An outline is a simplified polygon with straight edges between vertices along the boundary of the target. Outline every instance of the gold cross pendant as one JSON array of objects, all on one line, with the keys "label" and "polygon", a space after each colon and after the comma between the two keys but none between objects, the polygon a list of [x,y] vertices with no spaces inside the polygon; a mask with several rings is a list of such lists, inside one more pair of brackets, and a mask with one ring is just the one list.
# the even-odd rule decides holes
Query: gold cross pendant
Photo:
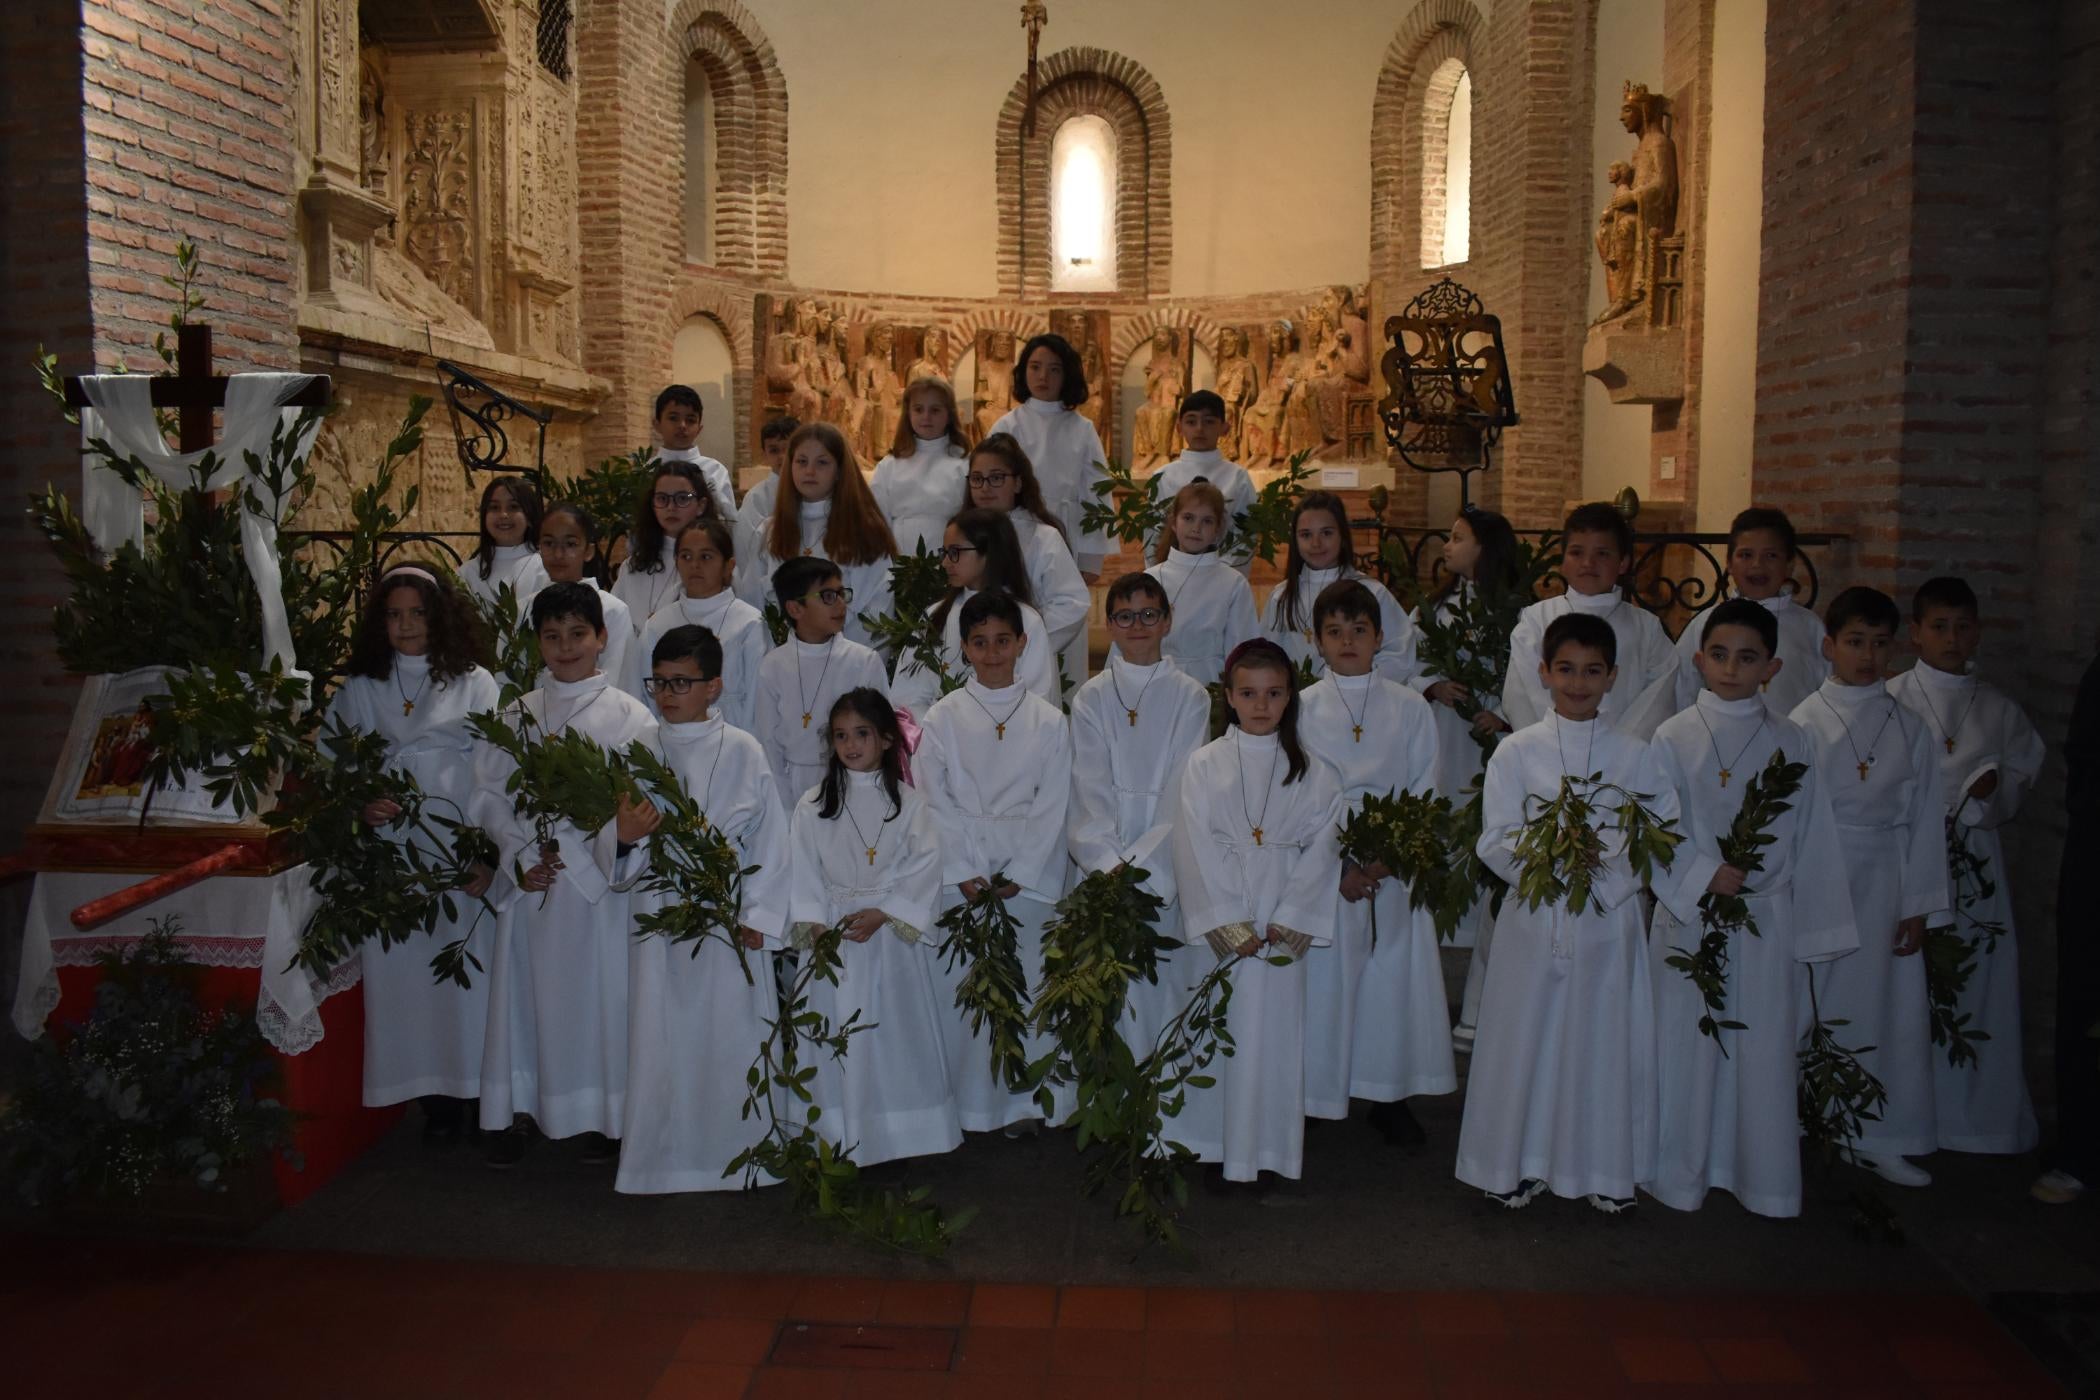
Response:
[{"label": "gold cross pendant", "polygon": [[874,865],[877,852],[877,848],[872,846],[866,849],[867,859],[870,866]]},{"label": "gold cross pendant", "polygon": [[1360,743],[1363,730],[1363,726],[1359,724],[1352,725],[1353,737],[1354,742]]},{"label": "gold cross pendant", "polygon": [[1126,712],[1128,717],[1128,723],[1131,727],[1135,727],[1138,717],[1138,711],[1134,708],[1126,708]]},{"label": "gold cross pendant", "polygon": [[812,716],[811,712],[804,712],[801,717],[802,728],[807,729],[810,725]]},{"label": "gold cross pendant", "polygon": [[1252,835],[1255,842],[1258,847],[1263,844],[1263,829],[1258,826],[1252,828]]},{"label": "gold cross pendant", "polygon": [[404,716],[411,716],[415,707],[413,701],[404,700],[402,712]]},{"label": "gold cross pendant", "polygon": [[1005,725],[1003,722],[995,722],[995,727],[996,733],[995,737],[997,741],[1003,741]]},{"label": "gold cross pendant", "polygon": [[1860,780],[1864,782],[1868,777],[1870,765],[1870,761],[1860,761],[1857,766]]},{"label": "gold cross pendant", "polygon": [[1725,788],[1728,784],[1731,777],[1731,770],[1724,768],[1719,771],[1719,777],[1720,785]]},{"label": "gold cross pendant", "polygon": [[1955,752],[1956,746],[1956,741],[1954,737],[1950,735],[1945,740],[1945,748],[1947,753],[1951,755]]}]

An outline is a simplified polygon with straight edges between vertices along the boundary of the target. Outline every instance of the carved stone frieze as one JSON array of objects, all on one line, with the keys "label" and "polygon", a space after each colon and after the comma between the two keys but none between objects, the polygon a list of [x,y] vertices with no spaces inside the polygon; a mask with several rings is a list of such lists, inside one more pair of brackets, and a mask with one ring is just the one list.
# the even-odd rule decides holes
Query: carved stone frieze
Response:
[{"label": "carved stone frieze", "polygon": [[409,258],[450,297],[472,312],[478,306],[476,252],[473,221],[471,149],[472,117],[468,110],[415,111],[407,114],[404,168],[403,247]]}]

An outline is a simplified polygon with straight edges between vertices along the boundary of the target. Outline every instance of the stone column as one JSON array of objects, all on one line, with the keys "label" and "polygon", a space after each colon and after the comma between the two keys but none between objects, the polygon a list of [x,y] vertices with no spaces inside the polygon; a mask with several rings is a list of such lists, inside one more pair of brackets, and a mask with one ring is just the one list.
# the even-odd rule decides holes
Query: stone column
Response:
[{"label": "stone column", "polygon": [[311,152],[310,166],[298,190],[305,258],[305,289],[307,301],[344,310],[385,313],[372,288],[372,243],[375,232],[392,218],[392,208],[363,189],[361,181],[358,10],[357,0],[307,0],[296,7],[299,67],[312,76],[303,86],[311,101],[310,124],[300,145]]}]

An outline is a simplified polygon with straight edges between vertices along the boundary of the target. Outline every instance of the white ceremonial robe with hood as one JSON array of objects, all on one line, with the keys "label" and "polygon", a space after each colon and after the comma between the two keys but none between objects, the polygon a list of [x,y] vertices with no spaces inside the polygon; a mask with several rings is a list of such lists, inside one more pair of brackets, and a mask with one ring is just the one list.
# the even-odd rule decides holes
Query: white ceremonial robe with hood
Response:
[{"label": "white ceremonial robe with hood", "polygon": [[1172,810],[1165,800],[1188,759],[1207,741],[1210,701],[1202,685],[1167,662],[1141,667],[1112,654],[1104,670],[1074,692],[1071,711],[1072,785],[1065,836],[1078,879],[1126,864],[1148,872],[1142,887],[1166,902],[1158,918],[1158,932],[1181,946],[1159,957],[1157,982],[1134,981],[1127,990],[1121,1028],[1134,1056],[1142,1060],[1167,1022],[1185,1006],[1189,990],[1216,961],[1207,948],[1182,942],[1170,837]]},{"label": "white ceremonial robe with hood", "polygon": [[[1066,885],[1065,828],[1071,781],[1071,744],[1065,717],[1055,704],[1017,684],[990,690],[974,680],[937,702],[921,719],[922,739],[913,759],[914,781],[939,822],[943,864],[942,908],[959,905],[961,882],[1001,874],[1020,891],[1006,902],[1017,923],[1016,950],[1030,992],[1042,981],[1041,933]],[[951,1079],[962,1127],[971,1131],[990,1131],[1042,1115],[1031,1094],[1011,1092],[993,1077],[987,1038],[970,1030],[952,996],[966,968],[947,969],[943,958],[935,971],[948,1011]],[[1048,1036],[1030,1034],[1022,1042],[1031,1061],[1051,1048]],[[1060,1122],[1070,1107],[1070,1088],[1062,1088],[1051,1121]]]},{"label": "white ceremonial robe with hood", "polygon": [[[1251,562],[1243,541],[1238,538],[1240,524],[1257,499],[1258,492],[1245,468],[1224,458],[1217,449],[1205,451],[1186,450],[1159,470],[1153,478],[1158,484],[1155,498],[1168,510],[1179,491],[1200,477],[1218,488],[1225,501],[1226,518],[1222,522],[1217,550],[1228,563],[1244,575]],[[1148,558],[1155,554],[1160,531],[1143,543]]]},{"label": "white ceremonial robe with hood", "polygon": [[[1306,1110],[1309,1116],[1346,1120],[1352,1096],[1381,1103],[1455,1091],[1457,1085],[1439,948],[1431,910],[1411,908],[1410,888],[1396,875],[1383,880],[1375,896],[1356,902],[1340,901],[1336,940],[1307,954]],[[1401,792],[1434,795],[1438,755],[1434,718],[1419,693],[1377,675],[1341,676],[1331,673],[1302,693],[1298,731],[1306,749],[1329,762],[1341,778],[1345,816],[1360,809],[1365,798]]]},{"label": "white ceremonial robe with hood", "polygon": [[[1831,665],[1821,652],[1826,630],[1820,617],[1810,609],[1797,604],[1784,593],[1756,601],[1773,615],[1779,631],[1777,658],[1783,663],[1780,671],[1763,689],[1763,699],[1775,715],[1786,716],[1813,693],[1831,673]],[[1695,612],[1676,641],[1677,670],[1674,685],[1674,710],[1688,709],[1705,687],[1693,661],[1703,645],[1703,632],[1711,611]]]},{"label": "white ceremonial robe with hood", "polygon": [[[1938,1146],[1962,1152],[2012,1154],[2033,1150],[2040,1136],[2023,1067],[2018,953],[2012,891],[2000,830],[2016,817],[2045,760],[2046,744],[2019,706],[1996,688],[1974,677],[1945,673],[1922,662],[1887,683],[1889,692],[1925,721],[1941,771],[1942,791],[1965,849],[1982,862],[1981,879],[1993,885],[1991,894],[1970,891],[1971,905],[1956,909],[1956,930],[1963,939],[1980,939],[1974,969],[1955,1009],[1991,1039],[1976,1043],[1977,1063],[1956,1069],[1941,1053],[1933,1057]],[[1988,799],[1969,795],[1976,782],[1988,771],[1998,774],[1998,786]],[[1994,940],[1983,931],[1992,924],[2003,930]],[[1950,894],[1958,906],[1965,889],[1958,885]]]},{"label": "white ceremonial robe with hood", "polygon": [[[375,937],[361,946],[365,1015],[363,1103],[377,1107],[431,1094],[466,1099],[477,1096],[489,997],[488,978],[478,975],[467,988],[434,979],[430,960],[444,945],[466,936],[470,952],[487,964],[498,918],[478,899],[456,893],[457,919],[441,919],[430,938],[414,938],[383,949]],[[446,831],[434,818],[471,821],[474,739],[466,724],[468,716],[496,709],[499,686],[480,666],[443,682],[432,681],[428,657],[395,654],[389,679],[355,676],[346,679],[329,704],[331,722],[386,738],[388,765],[412,777],[427,798],[423,821],[442,836]],[[498,871],[486,898],[500,903],[509,889],[508,870]],[[373,832],[382,839],[428,841],[384,825]]]},{"label": "white ceremonial robe with hood", "polygon": [[[628,1032],[628,898],[611,887],[617,853],[614,823],[588,834],[561,820],[552,831],[562,865],[553,886],[543,893],[515,890],[501,912],[487,974],[490,1008],[480,1076],[481,1127],[499,1132],[510,1127],[515,1113],[533,1116],[546,1136],[560,1138],[593,1131],[616,1137],[623,1128]],[[657,724],[642,706],[601,673],[569,683],[549,678],[520,702],[545,734],[577,732],[613,752],[635,741],[654,742]],[[505,784],[515,765],[503,752],[480,743],[474,759],[475,792],[469,811],[498,844],[505,873],[540,862],[533,821],[516,814]]]},{"label": "white ceremonial robe with hood", "polygon": [[902,785],[895,813],[876,773],[846,773],[843,811],[827,821],[814,787],[799,800],[793,812],[793,889],[789,913],[799,938],[807,924],[826,929],[862,909],[878,909],[887,921],[866,943],[842,940],[838,985],[812,980],[807,989],[810,1006],[838,1028],[856,1013],[870,1029],[853,1037],[843,1064],[819,1053],[812,1090],[819,1113],[815,1128],[864,1167],[901,1158],[943,1153],[960,1145],[962,1134],[950,1081],[948,1029],[957,1014],[936,978],[938,904],[942,880],[939,824],[917,789]]},{"label": "white ceremonial robe with hood", "polygon": [[888,693],[888,679],[879,654],[841,634],[820,645],[804,642],[791,633],[787,643],[769,652],[758,668],[753,731],[764,749],[784,806],[791,811],[805,793],[822,781],[829,761],[828,718],[837,699],[849,691],[865,687]]},{"label": "white ceremonial robe with hood", "polygon": [[[1597,801],[1593,819],[1604,840],[1604,863],[1593,887],[1594,906],[1576,914],[1559,905],[1530,910],[1513,888],[1500,909],[1471,1065],[1456,1167],[1457,1178],[1486,1192],[1509,1193],[1525,1180],[1541,1180],[1557,1196],[1631,1199],[1637,1183],[1653,1178],[1657,1081],[1650,955],[1639,884],[1606,804],[1624,801],[1610,793]],[[1527,819],[1527,798],[1549,801],[1558,795],[1563,777],[1594,774],[1637,795],[1660,821],[1678,818],[1677,795],[1647,744],[1598,720],[1572,722],[1554,713],[1503,740],[1487,764],[1479,857],[1513,886],[1518,876],[1515,844]]]},{"label": "white ceremonial robe with hood", "polygon": [[780,473],[776,470],[750,490],[734,513],[732,531],[736,559],[756,561],[765,550],[765,531],[778,496]]},{"label": "white ceremonial robe with hood", "polygon": [[712,632],[723,648],[722,693],[711,711],[747,733],[757,734],[756,700],[762,663],[772,649],[770,635],[759,612],[727,588],[707,599],[682,596],[663,606],[648,621],[634,650],[626,684],[637,697],[647,699],[641,682],[653,673],[653,652],[664,634],[679,626],[698,625]]},{"label": "white ceremonial robe with hood", "polygon": [[1008,513],[1022,549],[1035,604],[1049,630],[1069,687],[1077,687],[1089,674],[1087,622],[1091,609],[1091,594],[1074,560],[1064,534],[1026,509],[1018,507]]},{"label": "white ceremonial robe with hood", "polygon": [[[743,1117],[748,1071],[779,1012],[771,956],[764,949],[737,951],[712,937],[696,946],[675,945],[661,936],[634,937],[629,951],[627,1085],[616,1190],[638,1194],[742,1189],[745,1174],[724,1175],[731,1161],[764,1135],[768,1125],[763,1116]],[[739,921],[764,935],[767,949],[783,947],[790,874],[788,824],[758,742],[719,715],[703,721],[660,724],[653,747],[675,772],[707,821],[733,843],[744,866],[758,867],[743,877]],[[621,884],[629,887],[632,918],[662,909],[667,897],[644,887],[652,838],[644,837],[620,863]]]},{"label": "white ceremonial robe with hood", "polygon": [[510,585],[517,599],[521,624],[530,628],[530,605],[534,596],[551,581],[534,544],[522,543],[517,545],[499,546],[487,552],[488,571],[485,576],[482,568],[483,554],[478,552],[460,565],[459,576],[475,599],[484,606],[493,606],[503,585]]},{"label": "white ceremonial robe with hood", "polygon": [[[1066,525],[1077,566],[1084,573],[1098,573],[1113,547],[1104,535],[1081,530],[1083,506],[1100,501],[1091,488],[1105,478],[1106,452],[1091,420],[1053,400],[1029,399],[1018,404],[993,424],[992,432],[1007,432],[1017,439],[1029,459],[1042,490],[1045,506]],[[1094,392],[1105,392],[1105,386],[1090,386]]]},{"label": "white ceremonial robe with hood", "polygon": [[1929,1154],[1937,1145],[1931,1064],[1942,1055],[1932,1044],[1923,952],[1897,958],[1893,950],[1897,927],[1906,917],[1923,916],[1929,928],[1952,923],[1938,750],[1926,725],[1889,695],[1884,683],[1849,687],[1832,678],[1798,706],[1789,718],[1813,735],[1842,850],[1859,944],[1858,952],[1811,972],[1822,1019],[1848,1021],[1836,1033],[1841,1044],[1860,1050],[1860,1062],[1880,1079],[1889,1096],[1879,1122],[1870,1122],[1856,1146],[1865,1156]]},{"label": "white ceremonial robe with hood", "polygon": [[1315,677],[1326,675],[1326,666],[1318,650],[1313,623],[1313,605],[1323,589],[1345,577],[1361,583],[1377,598],[1380,609],[1381,643],[1373,664],[1374,673],[1408,686],[1416,681],[1418,636],[1409,615],[1378,580],[1355,571],[1345,575],[1340,568],[1302,570],[1297,583],[1296,627],[1286,627],[1282,614],[1288,583],[1277,582],[1260,613],[1260,631],[1284,649],[1296,667],[1310,660]]},{"label": "white ceremonial robe with hood", "polygon": [[[1284,784],[1288,761],[1277,735],[1249,736],[1236,727],[1189,758],[1177,791],[1172,840],[1186,939],[1206,948],[1263,936],[1272,925],[1303,937],[1315,950],[1332,942],[1339,917],[1337,826],[1343,811],[1340,780],[1326,761],[1308,752],[1306,770],[1296,782]],[[1216,1079],[1209,1089],[1189,1088],[1183,1114],[1165,1121],[1163,1137],[1186,1145],[1206,1162],[1221,1162],[1225,1179],[1251,1183],[1264,1170],[1295,1179],[1302,1174],[1305,1103],[1305,969],[1302,957],[1278,967],[1265,959],[1289,956],[1281,946],[1264,944],[1262,955],[1241,960],[1230,972],[1233,991],[1226,1017],[1236,1053],[1215,1057],[1205,1072]]]},{"label": "white ceremonial robe with hood", "polygon": [[885,456],[875,469],[870,490],[891,527],[900,556],[910,556],[922,546],[933,551],[942,547],[946,522],[961,509],[967,493],[968,455],[945,436],[935,439],[915,439],[916,448],[910,457]]},{"label": "white ceremonial robe with hood", "polygon": [[[1841,845],[1827,795],[1832,776],[1809,733],[1771,709],[1763,696],[1729,702],[1702,690],[1693,707],[1663,722],[1652,745],[1679,798],[1685,835],[1666,881],[1660,880],[1650,954],[1657,1022],[1656,1061],[1659,1072],[1658,1146],[1654,1176],[1641,1187],[1675,1210],[1697,1210],[1709,1190],[1727,1190],[1753,1213],[1779,1218],[1799,1215],[1802,1195],[1797,1093],[1808,965],[1848,956],[1858,948]],[[1728,940],[1725,1003],[1714,1019],[1743,1022],[1743,1029],[1721,1029],[1719,1040],[1698,1030],[1706,1003],[1685,974],[1665,961],[1673,952],[1695,953],[1702,935],[1699,902],[1722,862],[1719,845],[1737,818],[1750,782],[1782,751],[1787,761],[1809,765],[1789,808],[1765,829],[1773,841],[1760,850],[1763,869],[1748,875],[1743,893],[1756,933],[1738,929]]]},{"label": "white ceremonial robe with hood", "polygon": [[[1017,682],[1056,706],[1059,699],[1056,669],[1056,652],[1041,614],[1028,604],[1016,603],[1021,613],[1026,644],[1015,668]],[[939,677],[908,655],[899,658],[890,691],[893,704],[907,707],[921,722],[941,696]],[[941,655],[950,675],[967,678],[972,672],[963,654],[960,637],[960,618],[964,606],[978,590],[963,590],[948,607],[942,628]]]},{"label": "white ceremonial robe with hood", "polygon": [[[838,563],[841,577],[854,596],[848,607],[844,635],[865,645],[872,645],[872,637],[861,616],[879,617],[893,610],[890,577],[893,558],[886,556],[860,564]],[[773,520],[769,517],[762,528],[760,549],[748,568],[741,558],[734,572],[737,595],[762,614],[768,605],[779,606],[772,587],[773,575],[783,561],[772,554],[770,542]],[[831,510],[830,500],[803,502],[799,508],[803,557],[829,558],[824,549],[824,536]]]},{"label": "white ceremonial robe with hood", "polygon": [[625,603],[635,629],[639,632],[657,613],[685,596],[684,582],[676,563],[676,541],[666,538],[660,551],[658,568],[644,571],[632,557],[623,562],[615,578],[611,591]]},{"label": "white ceremonial robe with hood", "polygon": [[1205,687],[1220,682],[1226,657],[1236,645],[1262,634],[1251,590],[1244,576],[1215,551],[1192,555],[1171,547],[1167,558],[1145,570],[1158,582],[1170,605],[1173,623],[1162,645],[1163,656]]},{"label": "white ceremonial robe with hood", "polygon": [[1677,655],[1656,616],[1614,591],[1594,596],[1570,592],[1533,603],[1522,611],[1512,633],[1509,666],[1502,693],[1502,713],[1513,727],[1521,730],[1552,711],[1551,697],[1538,674],[1546,629],[1557,618],[1573,611],[1604,619],[1612,628],[1617,642],[1616,679],[1600,705],[1599,719],[1638,739],[1646,740],[1675,708]]}]

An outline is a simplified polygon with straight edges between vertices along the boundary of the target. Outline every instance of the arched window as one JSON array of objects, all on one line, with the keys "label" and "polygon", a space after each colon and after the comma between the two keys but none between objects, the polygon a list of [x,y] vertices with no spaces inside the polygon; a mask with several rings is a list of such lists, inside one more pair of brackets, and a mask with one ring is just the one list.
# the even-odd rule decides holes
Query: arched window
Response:
[{"label": "arched window", "polygon": [[1477,43],[1485,39],[1486,24],[1470,0],[1417,0],[1387,47],[1373,102],[1371,267],[1374,279],[1396,286],[1417,284],[1422,274],[1467,263],[1473,255],[1470,218],[1473,81]]},{"label": "arched window", "polygon": [[739,0],[675,0],[670,29],[681,37],[687,65],[684,71],[684,200],[680,212],[687,258],[724,270],[784,276],[787,258],[787,88],[769,40]]},{"label": "arched window", "polygon": [[1460,58],[1447,58],[1430,73],[1424,97],[1421,224],[1423,244],[1422,265],[1432,270],[1466,262],[1470,243],[1470,161],[1472,93],[1470,75]]},{"label": "arched window", "polygon": [[1053,143],[1051,161],[1052,290],[1070,292],[1116,290],[1115,206],[1116,202],[1114,133],[1105,119],[1094,114],[1071,117],[1058,128]]},{"label": "arched window", "polygon": [[716,204],[717,150],[713,92],[710,77],[700,58],[688,59],[685,86],[685,194],[684,210],[685,258],[689,263],[713,263],[713,220]]}]

